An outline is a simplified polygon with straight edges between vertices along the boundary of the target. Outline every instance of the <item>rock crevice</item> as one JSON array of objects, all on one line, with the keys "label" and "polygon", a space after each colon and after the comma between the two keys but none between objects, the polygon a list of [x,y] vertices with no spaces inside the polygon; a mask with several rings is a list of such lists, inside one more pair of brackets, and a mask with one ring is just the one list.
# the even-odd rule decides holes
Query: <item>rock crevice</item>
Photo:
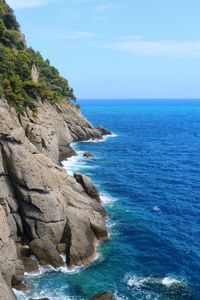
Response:
[{"label": "rock crevice", "polygon": [[[64,265],[58,250],[61,244],[66,253],[66,262],[69,268],[89,263],[96,256],[96,247],[99,241],[107,239],[108,235],[106,224],[106,213],[101,204],[99,193],[89,178],[81,174],[74,177],[68,175],[66,171],[61,165],[61,160],[75,154],[70,145],[73,141],[103,138],[102,129],[96,129],[81,115],[80,111],[70,104],[54,105],[38,102],[36,115],[30,110],[23,116],[18,116],[14,109],[10,108],[2,98],[0,104],[0,224],[0,286],[5,286],[0,292],[0,296],[5,297],[5,292],[10,293],[9,299],[15,299],[10,287],[19,287],[23,280],[23,261],[32,264],[30,255],[34,254],[42,265],[51,265],[57,268]],[[27,247],[26,257],[22,257],[18,248]]]}]

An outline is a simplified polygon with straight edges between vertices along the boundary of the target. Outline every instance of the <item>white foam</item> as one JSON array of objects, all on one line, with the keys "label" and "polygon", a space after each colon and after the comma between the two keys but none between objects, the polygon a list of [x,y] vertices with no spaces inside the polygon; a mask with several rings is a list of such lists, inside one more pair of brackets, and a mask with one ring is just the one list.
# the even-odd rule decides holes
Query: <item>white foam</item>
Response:
[{"label": "white foam", "polygon": [[27,298],[24,292],[14,289],[13,290],[13,291],[15,295],[18,300],[26,300]]},{"label": "white foam", "polygon": [[33,290],[30,296],[29,292],[24,292],[13,289],[14,293],[16,296],[18,300],[26,300],[32,298],[36,299],[47,298],[51,300],[72,300],[76,298],[70,296],[66,296],[65,294],[65,290],[66,286],[62,287],[64,288],[57,288],[52,291],[46,290],[44,289],[40,292],[36,291],[38,290]]},{"label": "white foam", "polygon": [[117,300],[128,300],[128,298],[124,296],[118,295],[117,291],[116,293],[115,291],[114,295]]},{"label": "white foam", "polygon": [[180,283],[178,280],[171,277],[165,277],[161,282],[162,284],[168,287],[172,286],[171,285]]},{"label": "white foam", "polygon": [[88,165],[88,159],[82,156],[86,152],[84,151],[80,151],[78,147],[78,144],[81,143],[85,143],[90,142],[97,143],[106,141],[108,138],[112,138],[117,137],[117,135],[113,133],[112,134],[106,135],[101,139],[91,139],[86,141],[76,142],[71,143],[71,145],[70,145],[75,152],[76,150],[77,155],[71,157],[66,160],[65,159],[62,163],[69,175],[73,176],[73,174],[81,169],[88,169],[95,168],[98,166],[94,166]]},{"label": "white foam", "polygon": [[110,133],[112,134],[104,135],[102,139],[90,139],[85,141],[81,141],[81,142],[86,143],[92,143],[90,142],[94,143],[98,143],[103,142],[110,138],[114,138],[118,136],[118,135],[114,133]]},{"label": "white foam", "polygon": [[130,277],[127,281],[127,284],[132,287],[134,287],[138,289],[140,289],[144,283],[145,283],[147,279],[145,278],[140,278],[136,276],[134,276]]},{"label": "white foam", "polygon": [[116,200],[115,198],[105,192],[100,192],[100,197],[103,205],[105,206],[114,204]]},{"label": "white foam", "polygon": [[64,264],[62,267],[56,268],[50,265],[44,266],[39,265],[39,270],[38,272],[30,273],[25,273],[24,275],[27,277],[36,277],[44,275],[45,273],[49,273],[54,272],[68,274],[76,274],[82,270],[88,267],[93,263],[99,260],[100,258],[100,254],[98,251],[96,255],[91,261],[91,262],[87,265],[76,266],[71,269],[68,268],[66,264],[66,254],[60,254],[61,258],[62,257]]},{"label": "white foam", "polygon": [[153,211],[157,212],[161,211],[160,210],[159,206],[154,206],[153,209]]},{"label": "white foam", "polygon": [[127,285],[136,289],[141,289],[144,284],[147,284],[152,282],[154,283],[161,284],[167,287],[167,288],[170,287],[175,284],[179,284],[181,282],[176,279],[172,277],[168,276],[163,278],[146,277],[142,278],[141,277],[133,276],[128,275],[125,279],[127,281]]},{"label": "white foam", "polygon": [[69,175],[73,176],[75,172],[80,171],[82,169],[93,169],[97,167],[98,166],[93,165],[93,166],[86,164],[89,162],[84,158],[83,157],[84,151],[75,151],[77,152],[77,156],[73,156],[62,162],[63,165]]}]

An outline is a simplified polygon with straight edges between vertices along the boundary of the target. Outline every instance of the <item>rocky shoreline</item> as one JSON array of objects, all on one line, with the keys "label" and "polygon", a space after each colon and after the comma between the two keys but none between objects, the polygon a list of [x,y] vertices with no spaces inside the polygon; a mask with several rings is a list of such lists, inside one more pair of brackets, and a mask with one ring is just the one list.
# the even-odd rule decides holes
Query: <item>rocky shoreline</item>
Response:
[{"label": "rocky shoreline", "polygon": [[[1,98],[0,103],[0,203],[0,296],[5,300],[16,299],[11,288],[20,289],[24,288],[23,283],[24,271],[29,272],[37,270],[37,262],[31,259],[32,255],[36,256],[38,261],[41,266],[51,265],[55,268],[59,268],[65,264],[70,268],[90,263],[96,254],[96,245],[101,241],[109,239],[106,224],[107,213],[101,204],[101,200],[97,191],[90,178],[81,174],[70,176],[62,166],[61,161],[75,154],[74,150],[70,147],[71,142],[92,139],[101,139],[110,132],[101,127],[95,128],[91,125],[75,106],[68,103],[62,104],[52,104],[37,102],[37,114],[29,110],[23,115],[18,115],[14,109],[8,106],[5,100]],[[61,253],[66,256],[66,263],[61,257]]]}]

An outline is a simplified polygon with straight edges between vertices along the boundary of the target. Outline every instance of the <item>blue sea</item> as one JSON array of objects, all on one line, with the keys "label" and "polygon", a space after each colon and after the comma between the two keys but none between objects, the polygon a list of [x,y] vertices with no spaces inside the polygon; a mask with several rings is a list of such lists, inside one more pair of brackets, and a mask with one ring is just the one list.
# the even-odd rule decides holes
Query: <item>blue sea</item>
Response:
[{"label": "blue sea", "polygon": [[[81,142],[73,145],[80,155],[64,163],[70,174],[79,171],[91,177],[101,193],[103,202],[109,214],[108,224],[111,236],[110,240],[100,245],[99,250],[99,257],[87,268],[77,269],[72,272],[63,269],[59,271],[51,270],[42,270],[40,275],[34,276],[26,276],[26,281],[32,285],[32,291],[25,294],[18,293],[18,299],[40,298],[45,296],[52,300],[73,299],[86,300],[99,291],[112,291],[118,299],[188,300],[200,299],[200,101],[181,100],[105,100],[85,101],[80,101],[82,112],[95,126],[102,125],[111,130],[113,134],[100,142]],[[89,151],[93,153],[96,159],[87,159],[82,157],[83,151]]]}]

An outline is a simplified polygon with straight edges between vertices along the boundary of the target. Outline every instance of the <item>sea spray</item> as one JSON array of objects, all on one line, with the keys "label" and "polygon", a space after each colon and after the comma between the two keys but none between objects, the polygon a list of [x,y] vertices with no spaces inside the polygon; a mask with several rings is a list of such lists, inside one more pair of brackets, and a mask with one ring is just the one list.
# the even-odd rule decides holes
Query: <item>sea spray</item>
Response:
[{"label": "sea spray", "polygon": [[82,143],[99,143],[104,142],[108,139],[110,138],[114,138],[118,136],[118,135],[114,133],[110,133],[112,134],[104,135],[102,139],[91,139],[79,142]]}]

